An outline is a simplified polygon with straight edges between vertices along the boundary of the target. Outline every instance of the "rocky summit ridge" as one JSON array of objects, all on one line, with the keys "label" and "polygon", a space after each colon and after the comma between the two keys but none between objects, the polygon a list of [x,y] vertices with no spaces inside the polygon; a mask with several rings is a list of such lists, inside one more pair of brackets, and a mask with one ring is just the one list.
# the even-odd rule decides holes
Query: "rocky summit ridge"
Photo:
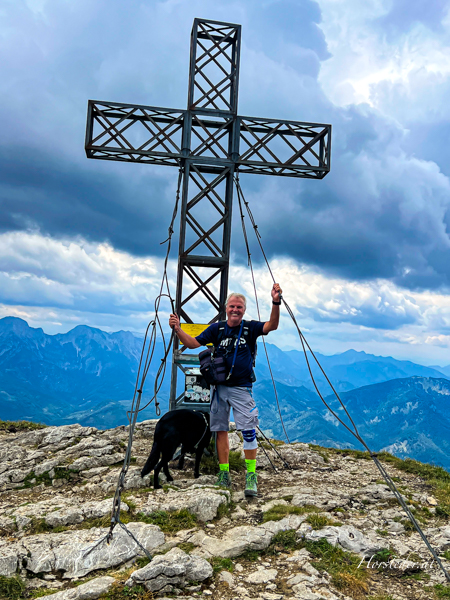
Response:
[{"label": "rocky summit ridge", "polygon": [[[275,452],[268,446],[258,457],[259,493],[257,499],[244,499],[240,434],[230,433],[233,484],[231,490],[215,488],[213,456],[204,461],[201,478],[193,480],[191,460],[187,458],[183,472],[172,467],[174,481],[155,492],[151,487],[151,475],[141,479],[140,470],[150,452],[156,420],[138,423],[132,451],[132,463],[126,479],[121,519],[153,557],[151,562],[125,530],[117,526],[111,543],[95,544],[107,534],[113,495],[128,439],[128,429],[123,426],[107,430],[71,425],[21,431],[0,431],[0,598],[51,598],[57,600],[109,599],[129,598],[147,600],[157,597],[284,600],[326,600],[372,598],[377,600],[450,597],[445,579],[422,542],[371,461],[358,459],[364,455],[314,447],[303,443],[286,445],[276,442],[276,449],[292,469],[285,469]],[[399,469],[400,459],[385,464],[445,565],[450,569],[450,526],[446,503],[420,473]],[[278,467],[274,473],[270,460]]]}]

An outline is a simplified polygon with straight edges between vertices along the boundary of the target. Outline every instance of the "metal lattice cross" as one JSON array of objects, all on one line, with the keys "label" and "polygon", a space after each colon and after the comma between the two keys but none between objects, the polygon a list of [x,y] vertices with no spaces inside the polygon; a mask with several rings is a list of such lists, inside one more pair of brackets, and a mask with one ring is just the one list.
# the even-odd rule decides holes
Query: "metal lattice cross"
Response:
[{"label": "metal lattice cross", "polygon": [[[176,299],[176,310],[186,323],[192,323],[191,314],[200,293],[208,300],[213,312],[206,317],[210,323],[224,317],[227,292],[230,251],[233,180],[235,172],[319,179],[323,178],[330,170],[331,125],[306,123],[295,121],[243,117],[237,116],[241,30],[239,25],[195,18],[191,36],[189,88],[187,110],[180,110],[106,102],[89,101],[85,149],[88,158],[174,166],[184,168]],[[192,360],[174,345],[170,407],[174,409],[180,398],[176,397],[177,371]]]}]

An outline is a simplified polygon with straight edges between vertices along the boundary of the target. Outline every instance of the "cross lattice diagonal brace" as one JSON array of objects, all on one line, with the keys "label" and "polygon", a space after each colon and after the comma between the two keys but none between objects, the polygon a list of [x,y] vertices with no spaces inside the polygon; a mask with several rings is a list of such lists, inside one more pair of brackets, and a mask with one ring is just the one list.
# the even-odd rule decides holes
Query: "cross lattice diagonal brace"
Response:
[{"label": "cross lattice diagonal brace", "polygon": [[[201,293],[214,309],[210,323],[224,318],[227,292],[230,251],[233,179],[236,172],[316,179],[322,179],[330,170],[331,125],[293,121],[237,116],[241,34],[241,25],[195,18],[191,35],[190,66],[187,110],[183,110],[89,100],[85,149],[88,158],[172,166],[183,169],[183,180],[176,299],[176,311],[186,323],[193,323],[191,304]],[[177,370],[191,361],[175,343],[172,372],[170,409],[176,408],[176,392]]]}]

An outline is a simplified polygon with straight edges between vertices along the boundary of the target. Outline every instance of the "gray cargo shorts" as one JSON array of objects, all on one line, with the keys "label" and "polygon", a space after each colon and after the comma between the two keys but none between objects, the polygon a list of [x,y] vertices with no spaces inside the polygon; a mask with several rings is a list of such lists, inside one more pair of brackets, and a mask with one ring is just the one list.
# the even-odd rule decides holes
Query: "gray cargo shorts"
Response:
[{"label": "gray cargo shorts", "polygon": [[221,385],[211,387],[210,427],[211,431],[229,431],[230,413],[230,409],[233,408],[233,415],[237,430],[241,431],[251,429],[256,429],[259,423],[258,416],[258,411],[252,393],[252,388],[246,387],[232,387]]}]

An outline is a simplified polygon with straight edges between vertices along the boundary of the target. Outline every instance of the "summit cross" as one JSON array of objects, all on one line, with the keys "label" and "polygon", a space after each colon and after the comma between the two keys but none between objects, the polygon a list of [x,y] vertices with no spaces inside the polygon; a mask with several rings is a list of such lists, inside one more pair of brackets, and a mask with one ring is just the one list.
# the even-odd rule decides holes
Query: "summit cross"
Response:
[{"label": "summit cross", "polygon": [[[194,323],[189,312],[194,310],[198,292],[207,298],[212,310],[205,318],[210,324],[224,318],[227,293],[230,252],[233,181],[236,172],[317,179],[322,179],[330,170],[331,125],[239,116],[237,114],[241,36],[241,25],[195,18],[191,35],[190,63],[187,110],[183,110],[89,100],[85,149],[88,158],[173,166],[183,171],[177,282],[175,309],[186,323]],[[177,372],[192,361],[174,341],[170,409],[176,408],[185,393],[177,397]]]}]

